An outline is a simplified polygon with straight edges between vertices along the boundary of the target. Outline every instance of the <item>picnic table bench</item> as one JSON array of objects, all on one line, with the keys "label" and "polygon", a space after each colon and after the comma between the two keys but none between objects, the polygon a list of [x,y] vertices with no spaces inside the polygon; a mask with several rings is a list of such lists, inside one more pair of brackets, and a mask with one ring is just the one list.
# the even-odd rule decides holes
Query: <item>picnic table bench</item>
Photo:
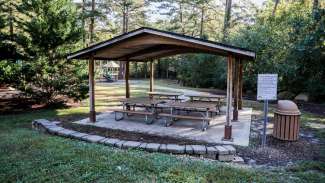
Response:
[{"label": "picnic table bench", "polygon": [[[145,121],[148,123],[146,124],[151,124],[153,122],[154,118],[154,117],[152,117],[153,115],[154,116],[154,112],[139,111],[129,110],[114,110],[115,114],[115,119],[116,121],[120,121],[120,120],[124,119],[125,115],[129,116],[128,115],[130,114],[143,115],[145,116]],[[117,115],[117,113],[121,113],[122,115],[122,117],[118,118]],[[152,119],[149,122],[148,119],[149,115],[150,117],[151,115]]]},{"label": "picnic table bench", "polygon": [[[152,99],[144,97],[139,97],[135,98],[129,98],[121,100],[123,108],[122,110],[114,110],[115,116],[115,120],[117,121],[121,120],[125,118],[125,116],[136,115],[141,115],[145,117],[145,121],[149,124],[153,122],[157,115],[156,107],[158,103],[162,103],[165,101],[160,100]],[[145,108],[145,111],[136,111],[135,109],[136,107]],[[122,117],[118,118],[117,115],[119,113],[123,114],[122,115]],[[152,120],[148,121],[148,119],[150,116]]]}]

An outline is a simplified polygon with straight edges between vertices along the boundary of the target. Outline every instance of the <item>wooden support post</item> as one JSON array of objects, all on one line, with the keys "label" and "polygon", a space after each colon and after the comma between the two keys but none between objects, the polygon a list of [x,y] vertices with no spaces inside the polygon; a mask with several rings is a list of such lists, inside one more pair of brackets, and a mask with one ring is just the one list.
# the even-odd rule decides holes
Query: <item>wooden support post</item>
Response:
[{"label": "wooden support post", "polygon": [[242,96],[243,90],[242,92],[243,88],[243,63],[241,59],[239,61],[239,71],[238,75],[239,74],[238,78],[239,82],[238,80],[239,85],[239,89],[238,104],[238,109],[241,110],[242,110]]},{"label": "wooden support post", "polygon": [[127,61],[125,65],[125,82],[126,94],[126,98],[130,98],[130,94],[129,79],[129,61]]},{"label": "wooden support post", "polygon": [[231,117],[232,99],[232,93],[233,71],[233,57],[232,55],[228,55],[228,62],[227,79],[227,101],[226,118],[226,123],[224,132],[224,136],[223,140],[231,141],[232,139],[232,132]]},{"label": "wooden support post", "polygon": [[234,77],[233,81],[234,81],[233,85],[234,91],[233,89],[234,93],[234,98],[233,115],[233,121],[238,121],[238,105],[239,89],[239,77],[238,79],[239,75],[239,61],[240,60],[236,59],[234,61]]},{"label": "wooden support post", "polygon": [[153,92],[154,88],[154,64],[152,59],[150,62],[150,87],[149,91],[152,92]]},{"label": "wooden support post", "polygon": [[95,102],[95,95],[94,90],[95,86],[94,77],[94,59],[92,55],[88,63],[89,77],[89,97],[90,115],[90,122],[96,122]]}]

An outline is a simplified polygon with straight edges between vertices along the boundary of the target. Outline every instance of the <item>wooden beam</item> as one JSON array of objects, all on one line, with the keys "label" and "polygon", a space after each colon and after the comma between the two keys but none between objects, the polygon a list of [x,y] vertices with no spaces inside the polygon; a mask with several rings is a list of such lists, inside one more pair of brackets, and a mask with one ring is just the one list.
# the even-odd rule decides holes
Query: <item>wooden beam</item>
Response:
[{"label": "wooden beam", "polygon": [[154,63],[152,59],[150,62],[150,87],[149,91],[152,92],[153,92],[154,88]]},{"label": "wooden beam", "polygon": [[177,50],[184,49],[182,50],[190,49],[192,48],[184,47],[185,46],[169,45],[158,44],[156,45],[148,45],[143,48],[139,50],[135,49],[133,49],[134,51],[132,53],[126,54],[120,57],[116,57],[111,59],[118,60],[127,60],[132,58],[135,57],[148,54],[153,53],[157,51],[168,50],[172,50],[179,49]]},{"label": "wooden beam", "polygon": [[227,102],[226,117],[226,121],[223,140],[231,141],[232,139],[232,132],[231,117],[232,99],[232,91],[233,73],[233,57],[232,55],[228,55],[227,81]]},{"label": "wooden beam", "polygon": [[183,48],[185,49],[166,50],[163,50],[150,53],[135,57],[130,58],[130,60],[135,61],[141,60],[145,60],[158,59],[164,57],[172,56],[180,54],[191,53],[204,53],[211,54],[208,52],[195,50],[187,49]]},{"label": "wooden beam", "polygon": [[125,68],[125,81],[126,95],[125,94],[126,98],[130,98],[130,94],[129,81],[129,61],[126,61]]},{"label": "wooden beam", "polygon": [[233,80],[234,81],[233,85],[234,91],[233,89],[234,93],[234,98],[233,115],[233,121],[238,121],[238,105],[239,89],[239,77],[238,79],[239,75],[239,59],[235,59],[234,62],[234,73],[233,71],[234,75]]},{"label": "wooden beam", "polygon": [[241,58],[239,61],[239,71],[238,75],[239,74],[238,78],[239,82],[238,80],[239,85],[239,89],[238,104],[238,109],[241,110],[242,110],[242,98],[243,90],[242,92],[243,88],[243,62]]},{"label": "wooden beam", "polygon": [[94,77],[94,59],[92,56],[88,63],[89,77],[89,97],[90,115],[90,122],[96,122],[95,102],[95,94],[94,90],[95,86]]}]

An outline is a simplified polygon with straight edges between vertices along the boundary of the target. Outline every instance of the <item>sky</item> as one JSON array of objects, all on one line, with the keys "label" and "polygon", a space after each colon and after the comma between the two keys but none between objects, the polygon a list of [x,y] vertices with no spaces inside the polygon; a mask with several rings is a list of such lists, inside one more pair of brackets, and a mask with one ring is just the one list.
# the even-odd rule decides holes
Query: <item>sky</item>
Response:
[{"label": "sky", "polygon": [[252,0],[252,3],[253,1],[256,5],[260,6],[267,0]]}]

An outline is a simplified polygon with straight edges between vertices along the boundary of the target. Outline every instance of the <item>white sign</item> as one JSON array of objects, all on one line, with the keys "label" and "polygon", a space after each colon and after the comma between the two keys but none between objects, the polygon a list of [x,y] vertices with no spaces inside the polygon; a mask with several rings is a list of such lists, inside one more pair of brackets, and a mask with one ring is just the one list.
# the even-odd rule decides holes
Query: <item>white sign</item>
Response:
[{"label": "white sign", "polygon": [[277,98],[277,85],[278,75],[276,74],[258,74],[258,79],[257,96],[257,100],[276,100]]}]

